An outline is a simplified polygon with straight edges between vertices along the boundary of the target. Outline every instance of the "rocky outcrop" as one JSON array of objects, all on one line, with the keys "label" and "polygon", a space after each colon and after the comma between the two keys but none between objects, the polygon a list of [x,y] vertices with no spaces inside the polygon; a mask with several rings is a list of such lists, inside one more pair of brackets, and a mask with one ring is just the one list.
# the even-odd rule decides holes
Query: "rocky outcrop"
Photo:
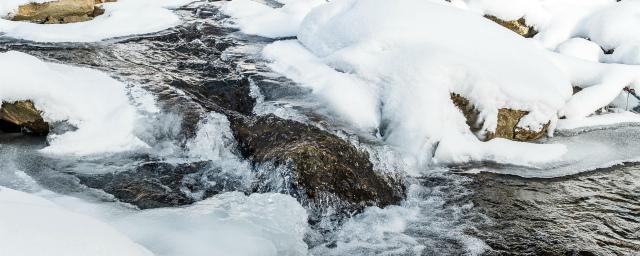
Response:
[{"label": "rocky outcrop", "polygon": [[525,19],[521,18],[517,20],[506,21],[491,15],[485,15],[486,18],[493,21],[502,26],[526,38],[530,38],[536,35],[537,31],[532,27],[527,25]]},{"label": "rocky outcrop", "polygon": [[255,192],[279,191],[294,196],[304,205],[314,210],[311,217],[312,222],[316,215],[324,215],[326,210],[333,210],[339,214],[351,214],[359,211],[368,206],[376,205],[381,207],[399,202],[404,196],[404,187],[399,180],[379,174],[373,168],[367,153],[359,150],[349,143],[332,134],[312,126],[293,121],[281,119],[272,115],[268,115],[249,120],[236,120],[232,125],[241,150],[248,157],[263,168],[258,176],[258,182],[252,187]]},{"label": "rocky outcrop", "polygon": [[[497,126],[495,131],[478,137],[486,141],[496,138],[502,138],[519,141],[529,141],[542,138],[546,133],[549,124],[545,124],[541,131],[532,131],[516,127],[522,118],[529,113],[526,111],[502,108],[498,112],[498,117]],[[465,98],[457,94],[451,94],[451,98],[454,104],[460,109],[467,120],[467,123],[473,132],[477,132],[480,130],[481,126],[478,121],[478,111],[474,109],[472,104]]]},{"label": "rocky outcrop", "polygon": [[95,5],[105,2],[114,2],[110,0],[58,0],[42,3],[31,3],[19,6],[17,13],[11,18],[16,21],[28,21],[38,23],[54,24],[65,23],[71,23],[87,21],[104,13],[104,10]]},{"label": "rocky outcrop", "polygon": [[41,135],[46,135],[49,131],[49,125],[43,119],[39,110],[35,108],[34,104],[30,101],[18,101],[13,103],[3,102],[0,108],[0,120],[5,122],[5,128],[8,125],[12,125],[20,130],[30,133]]}]

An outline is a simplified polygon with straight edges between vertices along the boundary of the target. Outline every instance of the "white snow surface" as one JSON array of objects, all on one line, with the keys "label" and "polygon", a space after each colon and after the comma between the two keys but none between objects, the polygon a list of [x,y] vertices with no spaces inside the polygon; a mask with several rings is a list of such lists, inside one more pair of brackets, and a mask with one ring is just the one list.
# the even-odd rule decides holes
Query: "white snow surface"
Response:
[{"label": "white snow surface", "polygon": [[135,108],[130,104],[124,84],[111,78],[104,73],[90,69],[59,64],[44,62],[30,55],[14,51],[0,53],[0,87],[0,100],[4,102],[13,102],[21,100],[32,100],[37,109],[43,111],[43,117],[47,122],[66,121],[78,129],[58,135],[54,134],[49,136],[49,146],[41,150],[46,153],[85,155],[118,152],[146,148],[146,144],[136,137],[134,133],[138,115]]},{"label": "white snow surface", "polygon": [[61,256],[87,255],[104,256],[117,255],[140,256],[149,256],[153,254],[143,247],[135,243],[112,227],[96,219],[72,212],[49,201],[40,197],[21,192],[4,187],[0,187],[0,240],[0,255],[23,256],[38,256],[42,255]]},{"label": "white snow surface", "polygon": [[[530,166],[560,160],[568,151],[562,144],[530,144],[499,140],[480,142],[469,130],[461,113],[449,100],[449,93],[457,93],[470,100],[479,111],[483,127],[479,135],[495,130],[498,108],[508,108],[530,111],[528,115],[521,119],[518,127],[533,130],[540,130],[543,124],[550,122],[551,136],[559,118],[581,120],[607,105],[630,109],[638,105],[637,100],[623,101],[623,87],[637,88],[640,83],[640,69],[634,66],[598,63],[602,61],[621,62],[603,52],[603,45],[612,45],[618,40],[633,41],[633,32],[623,37],[622,33],[601,35],[597,31],[621,31],[613,28],[595,28],[597,24],[605,26],[606,22],[596,21],[600,16],[610,17],[608,9],[632,8],[616,13],[623,16],[618,24],[633,21],[637,3],[632,2],[622,6],[612,0],[579,1],[575,0],[524,0],[514,1],[492,0],[461,0],[452,2],[415,0],[337,0],[322,4],[310,10],[298,25],[301,12],[285,12],[286,8],[306,1],[286,0],[282,9],[246,0],[234,0],[224,7],[243,32],[274,38],[296,36],[297,40],[277,41],[264,48],[263,55],[270,63],[271,68],[314,92],[339,116],[361,130],[380,133],[384,140],[408,155],[414,165],[488,160],[503,163]],[[487,14],[507,20],[523,18],[540,32],[535,39],[526,39],[480,16]],[[599,41],[582,39],[590,33],[600,35]],[[266,31],[275,27],[289,27],[277,34]],[[580,94],[572,95],[572,86],[582,87]],[[627,52],[639,51],[632,47],[627,47]],[[289,20],[282,17],[283,13],[289,13]]]},{"label": "white snow surface", "polygon": [[[113,38],[158,32],[180,24],[181,20],[170,8],[178,7],[194,1],[192,0],[120,0],[116,2],[102,4],[106,13],[86,22],[63,24],[38,24],[0,19],[0,36],[3,36],[37,42],[95,42]],[[23,0],[11,0],[6,4],[0,2],[0,11],[10,10],[27,1]]]},{"label": "white snow surface", "polygon": [[237,26],[247,33],[262,36],[273,38],[295,36],[299,26],[307,13],[313,8],[326,2],[325,0],[300,0],[278,1],[285,5],[281,8],[272,8],[265,4],[256,1],[248,0],[235,0],[224,5],[222,9],[225,14],[235,17]]}]

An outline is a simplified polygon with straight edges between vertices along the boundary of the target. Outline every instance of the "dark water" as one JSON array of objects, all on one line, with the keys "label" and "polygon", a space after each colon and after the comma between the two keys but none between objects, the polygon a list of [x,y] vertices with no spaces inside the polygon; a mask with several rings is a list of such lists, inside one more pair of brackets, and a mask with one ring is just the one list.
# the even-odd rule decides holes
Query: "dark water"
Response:
[{"label": "dark water", "polygon": [[[474,254],[497,255],[640,255],[640,168],[636,166],[624,166],[553,179],[527,179],[514,176],[486,173],[470,175],[446,171],[438,171],[410,181],[413,186],[401,207],[379,210],[373,209],[355,217],[343,227],[335,227],[334,233],[310,234],[308,241],[314,255],[455,255]],[[224,25],[224,17],[211,5],[204,4],[196,7],[185,7],[176,11],[188,22],[182,26],[142,38],[127,38],[99,44],[37,45],[6,39],[0,40],[0,50],[19,50],[47,60],[89,67],[105,71],[119,80],[140,84],[155,94],[165,111],[176,113],[184,118],[182,134],[192,133],[202,114],[211,111],[250,113],[256,101],[262,105],[278,106],[308,99],[308,92],[293,86],[285,80],[273,76],[253,54],[269,40],[242,35]],[[2,135],[0,153],[18,158],[43,146],[45,142],[35,138],[12,135]],[[44,165],[48,171],[39,177],[39,183],[64,184],[66,175],[57,175],[56,167],[43,158],[33,169],[41,169]],[[401,220],[403,228],[380,231],[380,236],[372,236],[370,229],[387,224],[395,219]],[[333,122],[301,106],[296,106],[304,119],[326,123]],[[224,101],[215,97],[221,93],[232,93],[240,95],[233,101]],[[261,93],[261,100],[250,96],[250,90],[257,88]],[[74,191],[79,188],[75,187],[59,191]],[[5,161],[0,167],[9,168]],[[76,166],[71,169],[83,169]]]},{"label": "dark water", "polygon": [[640,255],[640,166],[626,166],[561,178],[547,179],[526,179],[517,177],[491,174],[481,174],[473,177],[473,181],[468,185],[474,192],[470,199],[474,202],[474,209],[487,217],[488,221],[478,226],[473,234],[486,242],[493,249],[487,254],[494,255]]}]

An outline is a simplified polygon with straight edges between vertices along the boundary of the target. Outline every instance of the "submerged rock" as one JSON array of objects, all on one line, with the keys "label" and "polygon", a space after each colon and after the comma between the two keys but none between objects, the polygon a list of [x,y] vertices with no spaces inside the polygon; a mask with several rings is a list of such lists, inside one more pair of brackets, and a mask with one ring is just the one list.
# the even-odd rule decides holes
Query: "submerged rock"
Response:
[{"label": "submerged rock", "polygon": [[486,18],[493,21],[502,26],[522,36],[527,38],[531,38],[538,33],[533,27],[527,25],[525,19],[521,18],[517,20],[506,21],[491,15],[485,15]]},{"label": "submerged rock", "polygon": [[28,21],[38,23],[54,24],[63,23],[70,23],[81,22],[90,20],[94,17],[102,14],[105,12],[100,8],[95,6],[98,2],[101,3],[104,1],[96,0],[59,0],[42,3],[31,3],[19,6],[18,10],[12,19],[16,21]]},{"label": "submerged rock", "polygon": [[[325,215],[329,214],[352,214],[361,210],[365,207],[374,205],[382,207],[400,202],[404,195],[404,187],[398,179],[384,176],[374,170],[367,153],[359,150],[349,143],[321,129],[294,121],[281,119],[273,115],[268,115],[251,119],[236,120],[232,125],[234,131],[242,152],[263,168],[258,175],[258,181],[252,189],[256,192],[276,191],[294,196],[305,206],[311,208],[315,214]],[[311,220],[317,217],[312,214]]]},{"label": "submerged rock", "polygon": [[[517,127],[518,124],[523,117],[529,113],[526,111],[502,108],[498,112],[497,126],[495,132],[491,132],[478,137],[486,141],[496,138],[503,138],[518,141],[529,141],[542,138],[546,133],[549,123],[545,124],[540,131],[533,131]],[[478,132],[482,126],[478,121],[478,111],[474,109],[472,104],[465,98],[460,95],[451,93],[451,98],[454,104],[460,109],[467,120],[467,123],[473,132]]]},{"label": "submerged rock", "polygon": [[34,104],[30,101],[17,101],[13,103],[3,102],[0,108],[0,120],[13,125],[21,130],[31,133],[41,135],[45,135],[49,133],[49,124],[44,121],[39,110],[35,108]]},{"label": "submerged rock", "polygon": [[112,195],[121,201],[135,205],[142,209],[177,206],[189,204],[207,197],[226,191],[237,189],[242,181],[233,177],[225,176],[213,178],[218,172],[208,161],[191,163],[175,164],[163,162],[150,162],[142,164],[134,170],[97,175],[73,174],[79,178],[81,183],[89,187],[102,190]]}]

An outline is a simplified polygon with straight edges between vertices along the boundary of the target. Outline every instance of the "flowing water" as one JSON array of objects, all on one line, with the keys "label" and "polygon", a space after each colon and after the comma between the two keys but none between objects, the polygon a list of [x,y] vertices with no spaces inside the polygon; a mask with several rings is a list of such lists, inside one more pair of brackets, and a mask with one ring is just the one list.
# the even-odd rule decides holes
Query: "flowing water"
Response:
[{"label": "flowing water", "polygon": [[[304,122],[342,132],[343,137],[353,138],[359,147],[369,150],[378,169],[397,170],[404,168],[397,156],[379,141],[361,134],[350,134],[349,126],[335,120],[309,92],[269,71],[257,55],[269,40],[243,35],[228,27],[213,3],[200,2],[175,10],[187,21],[183,25],[160,33],[93,44],[36,44],[0,38],[0,50],[19,50],[46,60],[98,69],[130,85],[132,102],[144,106],[146,90],[157,99],[160,112],[145,112],[138,136],[153,147],[147,151],[95,157],[57,157],[44,155],[37,151],[46,145],[46,139],[15,134],[0,134],[0,185],[42,195],[58,203],[106,221],[159,255],[222,255],[231,251],[240,252],[232,255],[299,255],[308,252],[315,255],[638,255],[640,251],[640,168],[632,164],[586,172],[581,172],[614,163],[634,160],[640,139],[636,127],[613,128],[560,136],[551,140],[583,149],[564,165],[535,170],[507,166],[481,165],[424,170],[421,177],[407,177],[407,198],[400,205],[381,208],[372,207],[359,214],[344,220],[327,219],[320,225],[311,226],[304,223],[305,213],[295,201],[268,194],[246,196],[254,171],[248,161],[238,156],[225,119],[209,112],[271,113],[283,118]],[[138,169],[150,163],[176,163],[189,165],[195,178],[206,177],[213,188],[204,188],[196,181],[188,186],[188,197],[173,199],[185,203],[200,202],[191,207],[141,211],[116,201],[111,195],[81,184],[79,178],[84,174],[96,174]],[[211,206],[211,214],[201,218],[183,219],[181,215],[192,214],[188,209]],[[229,242],[224,232],[231,232],[246,240]],[[159,237],[158,233],[171,233],[173,238]],[[217,96],[228,93],[239,97],[222,97]],[[200,201],[212,194],[219,194],[211,199]]]}]

